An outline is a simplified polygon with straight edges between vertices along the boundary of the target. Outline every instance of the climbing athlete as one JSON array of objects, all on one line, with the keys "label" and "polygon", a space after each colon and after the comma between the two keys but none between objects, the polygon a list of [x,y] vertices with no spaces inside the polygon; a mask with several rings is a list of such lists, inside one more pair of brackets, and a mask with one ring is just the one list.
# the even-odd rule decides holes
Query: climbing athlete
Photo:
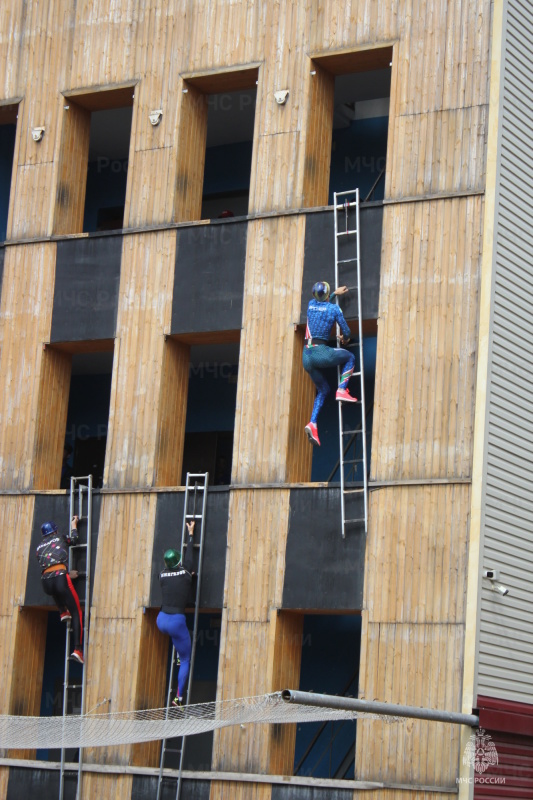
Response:
[{"label": "climbing athlete", "polygon": [[36,549],[36,554],[41,570],[41,581],[44,592],[53,598],[59,611],[61,622],[72,621],[72,631],[74,648],[69,658],[83,664],[83,619],[80,601],[72,580],[78,577],[77,570],[68,571],[68,547],[78,544],[78,516],[72,517],[70,535],[59,535],[56,523],[52,521],[47,521],[41,525],[42,541]]},{"label": "climbing athlete", "polygon": [[193,542],[195,522],[191,521],[187,526],[189,538],[185,556],[182,563],[181,553],[173,549],[166,550],[163,558],[167,569],[160,573],[159,578],[163,602],[156,621],[160,631],[170,636],[177,654],[179,667],[177,695],[171,704],[175,706],[182,706],[189,673],[191,653],[191,637],[186,623],[185,608],[188,604],[192,581],[193,571]]},{"label": "climbing athlete", "polygon": [[311,444],[320,445],[317,427],[317,417],[330,390],[329,384],[323,372],[326,368],[343,365],[342,375],[336,394],[336,400],[343,402],[357,402],[357,398],[350,394],[347,387],[355,365],[355,356],[347,350],[328,346],[331,329],[336,322],[341,330],[340,343],[347,344],[350,340],[350,330],[338,305],[330,301],[336,295],[342,295],[348,292],[347,286],[340,287],[330,296],[330,285],[323,280],[314,284],[312,292],[313,296],[308,305],[307,317],[306,342],[303,352],[303,365],[315,384],[317,391],[310,422],[306,425],[305,431]]}]

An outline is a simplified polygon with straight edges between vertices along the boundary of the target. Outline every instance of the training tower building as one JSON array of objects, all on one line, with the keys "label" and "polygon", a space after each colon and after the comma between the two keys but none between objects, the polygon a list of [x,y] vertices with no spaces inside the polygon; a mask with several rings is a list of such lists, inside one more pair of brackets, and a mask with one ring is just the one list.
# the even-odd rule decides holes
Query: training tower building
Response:
[{"label": "training tower building", "polygon": [[[64,698],[65,630],[42,588],[35,552],[46,519],[69,529],[71,477],[92,476],[91,519],[80,523],[82,537],[89,532],[92,566],[85,668],[70,667],[73,686],[85,685],[84,708],[89,714],[164,707],[169,669],[169,638],[157,631],[162,552],[180,546],[187,474],[208,474],[192,703],[269,694],[285,688],[478,715],[489,757],[472,757],[475,729],[436,721],[238,725],[187,739],[180,797],[206,800],[434,800],[533,796],[533,10],[526,0],[7,0],[0,7],[0,714],[37,717],[80,713],[80,689]],[[0,800],[59,797],[140,800],[157,797],[161,742],[125,744],[83,750],[83,770],[63,769],[81,756],[52,740],[35,749],[3,749],[0,760]],[[357,341],[362,328],[365,402],[345,411],[352,434],[339,445],[339,418],[332,391],[318,420],[321,447],[312,447],[305,436],[315,390],[302,365],[307,306],[315,280],[351,287],[341,306]],[[351,244],[334,236],[358,192],[359,225]],[[161,797],[176,797],[176,763],[170,757]]]}]

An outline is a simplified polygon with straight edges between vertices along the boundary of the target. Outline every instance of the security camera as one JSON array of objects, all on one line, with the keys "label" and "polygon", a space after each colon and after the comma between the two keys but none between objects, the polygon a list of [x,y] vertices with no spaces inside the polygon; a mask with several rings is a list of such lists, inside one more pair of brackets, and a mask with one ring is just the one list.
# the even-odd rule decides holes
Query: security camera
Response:
[{"label": "security camera", "polygon": [[501,595],[505,596],[509,594],[509,589],[505,586],[502,584],[497,582],[493,582],[491,587],[492,591],[496,592]]},{"label": "security camera", "polygon": [[499,572],[497,569],[493,569],[489,568],[490,569],[484,569],[483,572],[483,577],[488,579],[492,581],[500,579],[499,578]]}]

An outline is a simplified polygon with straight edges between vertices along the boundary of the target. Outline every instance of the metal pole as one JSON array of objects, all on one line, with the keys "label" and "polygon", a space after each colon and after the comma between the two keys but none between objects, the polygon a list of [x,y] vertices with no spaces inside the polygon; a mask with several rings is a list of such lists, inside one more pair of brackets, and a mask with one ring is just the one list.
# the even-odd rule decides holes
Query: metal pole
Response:
[{"label": "metal pole", "polygon": [[287,689],[281,692],[282,699],[287,702],[295,703],[302,705],[351,711],[357,711],[382,715],[437,721],[474,727],[479,727],[479,716],[472,714],[465,714],[457,712],[452,712],[372,701],[298,691]]}]

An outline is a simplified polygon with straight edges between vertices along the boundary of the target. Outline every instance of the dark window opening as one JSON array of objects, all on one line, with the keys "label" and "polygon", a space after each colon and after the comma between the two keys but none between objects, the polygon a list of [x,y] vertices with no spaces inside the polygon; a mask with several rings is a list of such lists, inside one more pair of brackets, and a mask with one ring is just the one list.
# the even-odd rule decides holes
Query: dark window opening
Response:
[{"label": "dark window opening", "polygon": [[[58,612],[54,609],[48,615],[47,631],[40,716],[61,716],[63,712],[63,693],[65,658],[65,625],[60,620]],[[82,665],[70,660],[69,665],[69,681],[75,688],[69,690],[67,697],[67,714],[79,714],[81,709],[81,691]],[[37,749],[37,760],[54,761],[60,761],[61,755],[60,749],[50,747],[49,749]],[[70,762],[78,762],[79,750],[72,748],[65,751],[65,761]]]},{"label": "dark window opening", "polygon": [[228,344],[198,345],[191,347],[191,355],[182,477],[182,485],[188,472],[209,472],[209,485],[230,485],[231,474],[236,402],[239,345],[235,343]]},{"label": "dark window opening", "polygon": [[[191,686],[191,696],[188,700],[188,704],[196,704],[214,702],[216,697],[218,665],[220,645],[221,614],[199,613],[194,668]],[[183,768],[198,771],[211,771],[213,739],[213,731],[188,737]],[[176,751],[181,745],[181,739],[168,739],[164,767],[175,769],[179,768],[180,754]],[[186,613],[187,625],[191,635],[194,628],[194,613]],[[170,675],[170,661],[172,653],[172,644],[170,642],[166,684],[167,688]],[[173,691],[176,689],[178,674],[175,669]]]},{"label": "dark window opening", "polygon": [[[358,688],[361,633],[361,617],[357,615],[304,615],[300,680],[299,690],[357,697]],[[355,721],[338,721],[321,723],[301,723],[297,724],[294,775],[321,778],[354,779],[356,725]]]},{"label": "dark window opening", "polygon": [[97,353],[75,354],[72,358],[72,373],[68,406],[64,456],[61,481],[61,488],[69,488],[71,476],[93,476],[93,487],[98,488],[102,487],[105,458],[110,401],[113,352]]},{"label": "dark window opening", "polygon": [[335,81],[333,128],[329,196],[329,203],[333,204],[333,193],[359,188],[361,201],[382,200],[384,195],[385,171],[389,112],[391,71],[390,67],[361,72],[337,75]]},{"label": "dark window opening", "polygon": [[124,223],[124,213],[132,116],[132,107],[95,111],[91,112],[89,152],[84,220],[83,231],[88,232],[121,229]]},{"label": "dark window opening", "polygon": [[[5,241],[7,234],[7,227],[12,176],[16,131],[16,107],[10,107],[8,108],[13,110],[9,113],[1,114],[2,110],[0,107],[0,241]],[[9,122],[3,122],[4,118],[9,119]]]},{"label": "dark window opening", "polygon": [[231,92],[210,94],[208,101],[207,137],[202,202],[202,219],[212,219],[247,215],[248,209],[256,97],[255,88]]},{"label": "dark window opening", "polygon": [[[339,430],[338,405],[334,398],[337,387],[337,371],[335,367],[324,371],[331,389],[318,416],[318,430],[321,446],[313,448],[313,455],[311,481],[339,482]],[[365,335],[363,341],[363,353],[366,419],[367,467],[370,467],[376,359],[377,336]],[[346,461],[362,459],[362,435],[359,433],[345,440],[345,481],[349,483],[362,484],[364,478],[362,463],[347,465]],[[343,410],[344,430],[359,431],[361,426],[361,404],[345,404]],[[352,377],[348,387],[351,393],[356,396],[360,394],[358,378]],[[355,373],[359,371],[358,346],[352,349],[356,356]]]}]

